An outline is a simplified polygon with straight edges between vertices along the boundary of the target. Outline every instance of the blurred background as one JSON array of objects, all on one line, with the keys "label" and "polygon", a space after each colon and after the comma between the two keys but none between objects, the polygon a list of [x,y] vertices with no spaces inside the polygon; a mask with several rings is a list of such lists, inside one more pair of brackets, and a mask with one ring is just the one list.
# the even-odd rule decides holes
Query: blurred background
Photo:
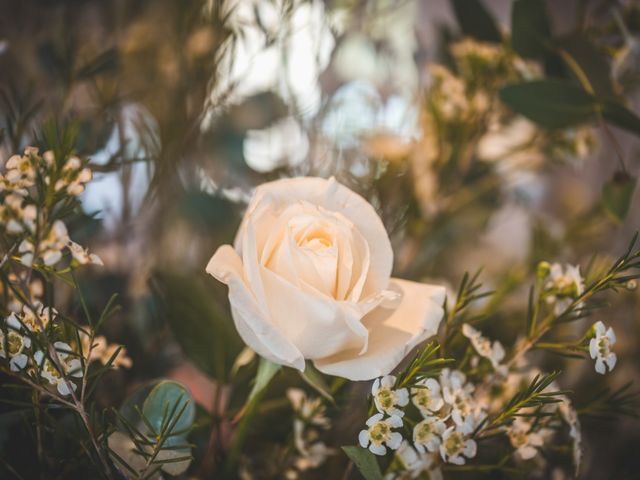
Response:
[{"label": "blurred background", "polygon": [[[74,239],[101,255],[106,267],[81,274],[82,285],[91,306],[97,310],[116,291],[123,311],[105,327],[109,340],[125,344],[135,367],[112,373],[99,399],[105,406],[118,405],[137,384],[163,374],[189,384],[206,417],[209,413],[215,386],[224,384],[241,346],[229,318],[225,288],[203,273],[206,263],[219,244],[231,242],[254,186],[284,176],[333,176],[367,198],[381,214],[395,248],[395,276],[440,282],[455,288],[464,272],[483,268],[482,282],[498,294],[480,307],[488,316],[486,334],[507,344],[515,340],[514,332],[492,329],[492,324],[520,326],[526,306],[527,281],[541,260],[588,264],[593,254],[615,258],[640,226],[640,194],[635,188],[640,143],[637,134],[593,120],[572,125],[536,124],[502,103],[499,90],[507,84],[544,77],[580,80],[561,55],[543,56],[511,42],[512,1],[414,0],[180,0],[0,0],[0,160],[35,142],[39,125],[52,119],[76,133],[76,152],[89,159],[95,176],[82,198],[84,214],[70,225]],[[567,0],[546,2],[548,32],[588,75],[596,93],[620,99],[637,113],[640,72],[640,3],[632,1]],[[640,335],[637,292],[621,292],[603,319],[617,329],[619,366],[610,376],[594,378],[592,363],[552,357],[539,359],[545,369],[563,368],[563,388],[574,391],[575,403],[604,386],[617,387],[638,378]],[[640,460],[635,453],[640,437],[636,420],[584,419],[586,454],[582,478],[638,478]],[[16,429],[8,425],[0,434],[5,453],[11,452]],[[247,391],[229,392],[229,405],[240,404]],[[61,288],[58,302],[74,303]]]}]

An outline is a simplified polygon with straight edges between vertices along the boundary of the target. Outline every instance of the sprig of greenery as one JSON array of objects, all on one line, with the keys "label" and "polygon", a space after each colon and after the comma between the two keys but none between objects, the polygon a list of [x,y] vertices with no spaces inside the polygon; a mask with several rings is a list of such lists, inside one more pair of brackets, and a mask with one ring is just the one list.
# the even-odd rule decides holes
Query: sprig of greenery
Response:
[{"label": "sprig of greenery", "polygon": [[441,348],[436,342],[429,342],[418,352],[406,368],[398,374],[396,384],[399,389],[408,385],[413,385],[423,379],[437,376],[443,368],[456,361],[454,359],[440,358],[435,356]]},{"label": "sprig of greenery", "polygon": [[632,382],[629,382],[619,388],[614,390],[608,387],[601,390],[595,395],[583,406],[577,409],[578,413],[583,416],[588,416],[596,418],[609,418],[620,415],[636,418],[640,418],[640,391],[631,391]]}]

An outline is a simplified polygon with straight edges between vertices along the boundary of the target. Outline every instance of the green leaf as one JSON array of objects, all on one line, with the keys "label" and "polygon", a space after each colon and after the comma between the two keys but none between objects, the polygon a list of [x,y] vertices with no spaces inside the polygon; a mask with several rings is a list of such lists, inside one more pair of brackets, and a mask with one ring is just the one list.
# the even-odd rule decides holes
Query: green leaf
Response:
[{"label": "green leaf", "polygon": [[249,404],[253,401],[262,390],[266,388],[276,374],[281,368],[282,366],[260,357],[260,361],[252,389],[246,403]]},{"label": "green leaf", "polygon": [[156,432],[159,432],[164,421],[166,421],[167,415],[173,413],[173,420],[170,434],[187,431],[192,426],[195,416],[195,403],[192,398],[190,392],[182,385],[174,381],[162,380],[152,389],[143,404],[142,412],[146,418],[153,426]]},{"label": "green leaf", "polygon": [[502,43],[502,36],[495,20],[485,7],[480,0],[452,0],[452,4],[456,18],[464,35],[471,37],[477,40],[498,43]]},{"label": "green leaf", "polygon": [[579,34],[574,34],[561,38],[555,41],[557,47],[564,51],[565,54],[571,57],[584,73],[596,96],[600,98],[608,98],[616,96],[611,78],[609,61],[603,52],[587,37]]},{"label": "green leaf", "polygon": [[550,27],[544,0],[518,0],[513,4],[512,17],[512,45],[514,50],[521,56],[527,58],[539,58],[544,57],[548,50],[548,45],[550,38]]},{"label": "green leaf", "polygon": [[516,112],[528,118],[542,127],[552,129],[568,127],[583,123],[590,119],[597,110],[595,98],[580,87],[566,82],[555,80],[537,80],[516,84],[507,85],[500,90],[500,97],[503,102]]},{"label": "green leaf", "polygon": [[613,178],[604,185],[602,193],[602,201],[606,210],[616,222],[622,222],[626,216],[628,212],[636,185],[636,179],[625,172],[619,171],[614,174]]},{"label": "green leaf", "polygon": [[621,104],[611,100],[605,100],[602,105],[602,115],[609,123],[633,133],[640,135],[640,118],[634,113]]},{"label": "green leaf", "polygon": [[299,372],[302,379],[322,396],[329,401],[335,404],[335,400],[331,394],[331,390],[325,380],[323,375],[308,361],[304,372]]},{"label": "green leaf", "polygon": [[192,276],[188,277],[164,273],[157,273],[154,277],[154,286],[161,299],[161,313],[166,319],[183,351],[201,371],[218,380],[227,381],[236,358],[243,348],[243,343],[238,334],[232,321],[216,300],[216,293],[221,298],[227,297],[223,286],[214,280],[204,279]]},{"label": "green leaf", "polygon": [[358,470],[366,480],[382,480],[383,476],[376,458],[375,455],[368,450],[357,446],[343,446],[342,449],[350,459],[354,463]]}]

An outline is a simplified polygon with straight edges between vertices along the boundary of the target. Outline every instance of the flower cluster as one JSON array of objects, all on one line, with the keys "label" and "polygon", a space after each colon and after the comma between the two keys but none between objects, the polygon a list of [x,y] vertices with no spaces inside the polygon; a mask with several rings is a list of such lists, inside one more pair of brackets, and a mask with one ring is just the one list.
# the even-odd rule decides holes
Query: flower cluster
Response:
[{"label": "flower cluster", "polygon": [[538,275],[542,279],[545,296],[547,303],[553,306],[554,312],[557,315],[562,314],[584,290],[584,282],[580,272],[580,267],[567,264],[563,266],[558,263],[549,264],[543,261],[538,268]]},{"label": "flower cluster", "polygon": [[296,388],[289,388],[286,393],[293,408],[295,416],[293,426],[295,455],[291,467],[286,473],[286,479],[291,480],[298,479],[301,473],[321,466],[334,451],[327,447],[325,443],[319,440],[320,431],[328,429],[330,425],[330,421],[326,414],[326,409],[320,398],[309,398],[304,391]]},{"label": "flower cluster", "polygon": [[44,205],[52,198],[76,197],[84,191],[85,185],[92,177],[91,172],[78,157],[71,156],[64,162],[58,161],[52,151],[47,151],[40,156],[37,148],[27,147],[22,156],[16,155],[9,158],[5,165],[6,172],[0,176],[0,193],[3,197],[0,203],[0,222],[7,234],[21,238],[17,250],[21,262],[29,268],[37,262],[52,268],[63,258],[64,251],[69,251],[74,261],[81,265],[89,263],[102,265],[101,259],[71,240],[64,222],[59,219],[49,219],[51,205]]}]

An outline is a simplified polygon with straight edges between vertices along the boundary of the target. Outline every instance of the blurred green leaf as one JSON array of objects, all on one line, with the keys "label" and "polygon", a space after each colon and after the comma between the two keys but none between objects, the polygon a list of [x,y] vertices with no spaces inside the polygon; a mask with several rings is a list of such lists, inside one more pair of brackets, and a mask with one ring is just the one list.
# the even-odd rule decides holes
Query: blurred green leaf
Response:
[{"label": "blurred green leaf", "polygon": [[334,397],[330,394],[331,390],[324,378],[323,374],[314,367],[312,363],[308,362],[304,372],[298,372],[304,381],[313,388],[326,399],[335,404]]},{"label": "blurred green leaf", "polygon": [[604,101],[602,108],[602,115],[608,122],[618,127],[622,128],[638,135],[640,135],[640,118],[634,113],[619,103],[614,101]]},{"label": "blurred green leaf", "polygon": [[228,200],[199,191],[187,191],[180,199],[178,205],[181,214],[195,225],[204,229],[218,231],[225,229],[237,228],[236,215],[234,215],[236,206]]},{"label": "blurred green leaf", "polygon": [[527,58],[540,58],[544,57],[548,50],[548,45],[550,38],[550,29],[549,20],[544,0],[518,0],[513,3],[512,12],[512,45],[514,50],[521,56]]},{"label": "blurred green leaf", "polygon": [[382,480],[383,476],[376,458],[375,455],[368,450],[357,446],[343,446],[342,449],[354,464],[365,479],[366,480]]},{"label": "blurred green leaf", "polygon": [[157,273],[154,278],[154,283],[162,298],[161,309],[183,351],[201,371],[223,382],[227,380],[237,356],[244,346],[231,319],[215,301],[215,290],[217,286],[214,280],[202,279],[197,276],[186,276],[164,273]]},{"label": "blurred green leaf", "polygon": [[610,67],[609,62],[604,53],[588,38],[580,34],[575,34],[556,40],[556,46],[562,50],[573,59],[582,70],[586,76],[594,92],[598,97],[605,98],[614,97],[615,95],[610,73]]},{"label": "blurred green leaf", "polygon": [[89,61],[88,61],[77,70],[75,74],[75,78],[81,80],[85,80],[98,75],[113,71],[117,68],[118,62],[118,52],[114,47],[101,53]]},{"label": "blurred green leaf", "polygon": [[248,405],[254,401],[257,397],[268,385],[276,374],[281,368],[281,366],[261,357],[253,386],[246,403]]},{"label": "blurred green leaf", "polygon": [[500,90],[500,99],[517,113],[521,114],[543,127],[551,129],[568,127],[586,122],[597,111],[595,98],[580,87],[566,82],[555,80],[538,80],[523,83],[508,85]]},{"label": "blurred green leaf", "polygon": [[477,40],[498,43],[502,43],[502,36],[495,20],[480,0],[452,0],[452,4],[456,18],[464,35],[469,36]]},{"label": "blurred green leaf", "polygon": [[606,210],[613,218],[617,222],[622,222],[626,216],[628,212],[636,185],[636,179],[625,172],[619,171],[614,174],[613,178],[604,185],[602,193],[602,201]]},{"label": "blurred green leaf", "polygon": [[[175,422],[170,433],[173,434],[180,432],[184,432],[190,428],[195,417],[195,404],[189,391],[182,385],[174,381],[162,380],[150,391],[143,405],[142,412],[151,423],[157,432],[160,431],[167,412],[176,411]],[[176,415],[182,412],[179,417]]]}]

